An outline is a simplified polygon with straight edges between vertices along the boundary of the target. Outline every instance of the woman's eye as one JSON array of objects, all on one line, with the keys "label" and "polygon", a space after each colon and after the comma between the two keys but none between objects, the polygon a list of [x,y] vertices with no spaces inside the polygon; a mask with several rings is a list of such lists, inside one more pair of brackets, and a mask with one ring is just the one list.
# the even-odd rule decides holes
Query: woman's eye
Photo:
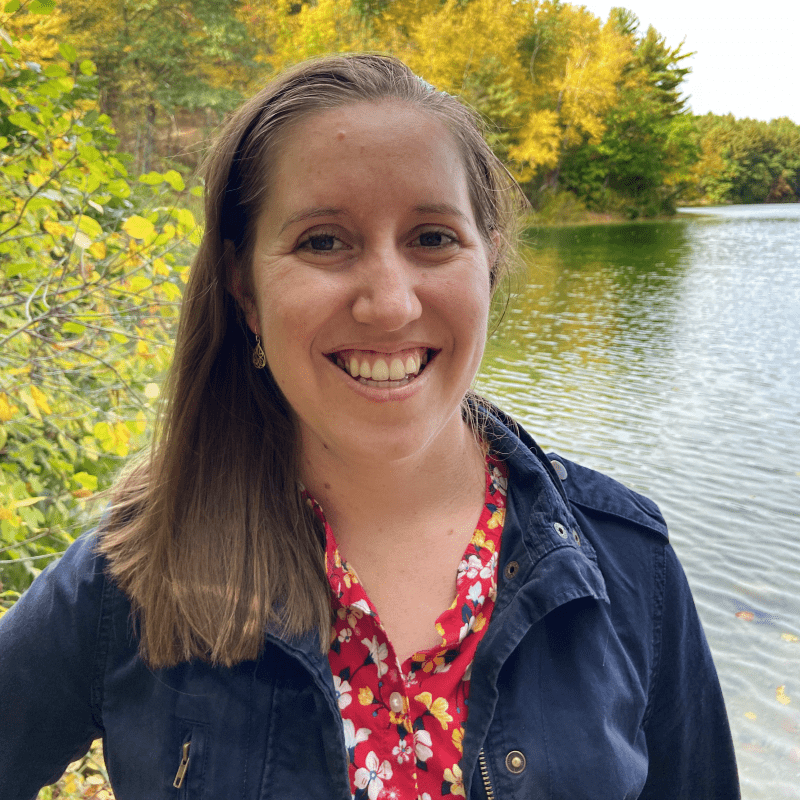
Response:
[{"label": "woman's eye", "polygon": [[310,235],[299,243],[299,249],[314,252],[334,252],[343,249],[344,245],[335,235],[324,233]]},{"label": "woman's eye", "polygon": [[415,241],[416,246],[427,248],[443,248],[456,242],[456,237],[448,232],[439,230],[431,230],[420,233],[417,237]]}]

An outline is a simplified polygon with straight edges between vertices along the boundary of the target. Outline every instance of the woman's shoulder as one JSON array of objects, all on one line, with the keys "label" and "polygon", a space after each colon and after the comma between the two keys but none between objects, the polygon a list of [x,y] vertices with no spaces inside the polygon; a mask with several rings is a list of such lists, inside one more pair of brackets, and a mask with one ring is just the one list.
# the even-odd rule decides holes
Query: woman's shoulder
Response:
[{"label": "woman's shoulder", "polygon": [[547,456],[571,504],[594,516],[613,518],[668,538],[667,524],[658,506],[652,499],[637,492],[613,478],[603,473],[579,464],[553,452]]}]

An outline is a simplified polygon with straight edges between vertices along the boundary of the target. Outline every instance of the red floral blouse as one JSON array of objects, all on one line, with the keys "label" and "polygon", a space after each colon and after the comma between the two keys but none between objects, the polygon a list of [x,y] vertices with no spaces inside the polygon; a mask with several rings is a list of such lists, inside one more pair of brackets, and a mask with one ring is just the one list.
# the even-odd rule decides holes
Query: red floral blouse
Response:
[{"label": "red floral blouse", "polygon": [[401,664],[371,602],[353,570],[341,560],[336,541],[319,505],[309,498],[326,531],[326,568],[332,592],[332,606],[335,613],[329,655],[349,759],[349,774],[354,800],[430,800],[449,794],[465,796],[459,763],[468,708],[471,665],[475,651],[489,621],[496,595],[498,555],[505,512],[507,473],[504,464],[491,455],[487,456],[486,494],[483,512],[457,570],[455,601],[437,618],[436,629],[442,638],[438,647],[417,652]]}]

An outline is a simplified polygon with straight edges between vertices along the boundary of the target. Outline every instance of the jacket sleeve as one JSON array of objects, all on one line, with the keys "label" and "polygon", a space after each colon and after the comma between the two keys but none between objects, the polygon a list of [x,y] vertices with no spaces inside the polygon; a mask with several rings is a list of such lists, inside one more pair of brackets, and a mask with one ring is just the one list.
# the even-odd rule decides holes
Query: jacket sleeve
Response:
[{"label": "jacket sleeve", "polygon": [[85,753],[93,740],[103,735],[99,714],[103,658],[100,631],[105,580],[94,552],[95,536],[85,534],[74,543],[60,560],[43,571],[15,605],[0,618],[0,800],[32,800],[42,786],[57,781],[68,764]]},{"label": "jacket sleeve", "polygon": [[732,740],[721,690],[708,645],[700,623],[686,578],[672,547],[666,545],[662,612],[655,621],[654,652],[656,661],[650,697],[644,725],[649,757],[648,779],[639,800],[736,800],[741,796]]}]

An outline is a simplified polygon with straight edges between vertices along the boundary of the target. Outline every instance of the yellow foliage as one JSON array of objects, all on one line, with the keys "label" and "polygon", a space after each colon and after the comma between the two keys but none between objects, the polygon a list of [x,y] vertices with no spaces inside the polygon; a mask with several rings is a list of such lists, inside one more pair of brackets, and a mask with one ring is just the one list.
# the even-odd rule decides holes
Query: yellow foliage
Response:
[{"label": "yellow foliage", "polygon": [[6,31],[11,37],[20,51],[22,61],[32,61],[43,65],[59,59],[58,42],[62,39],[66,21],[66,15],[58,9],[46,15],[29,13],[22,9],[15,12],[8,13],[0,10],[0,30]]},{"label": "yellow foliage", "polygon": [[12,403],[6,393],[0,393],[0,422],[6,422],[12,419],[19,410],[17,406]]},{"label": "yellow foliage", "polygon": [[34,402],[40,410],[47,414],[51,414],[52,411],[48,403],[46,395],[36,386],[31,386],[30,390]]},{"label": "yellow foliage", "polygon": [[322,53],[370,50],[393,53],[404,60],[418,74],[439,89],[462,98],[490,121],[490,140],[520,181],[530,180],[538,169],[556,167],[564,150],[584,140],[598,141],[605,130],[604,116],[616,99],[624,66],[629,62],[631,42],[582,6],[539,0],[444,0],[393,0],[374,15],[360,12],[353,0],[323,0],[298,6],[291,0],[268,4],[251,2],[242,7],[243,19],[256,28],[264,44],[261,60],[275,70]]}]

